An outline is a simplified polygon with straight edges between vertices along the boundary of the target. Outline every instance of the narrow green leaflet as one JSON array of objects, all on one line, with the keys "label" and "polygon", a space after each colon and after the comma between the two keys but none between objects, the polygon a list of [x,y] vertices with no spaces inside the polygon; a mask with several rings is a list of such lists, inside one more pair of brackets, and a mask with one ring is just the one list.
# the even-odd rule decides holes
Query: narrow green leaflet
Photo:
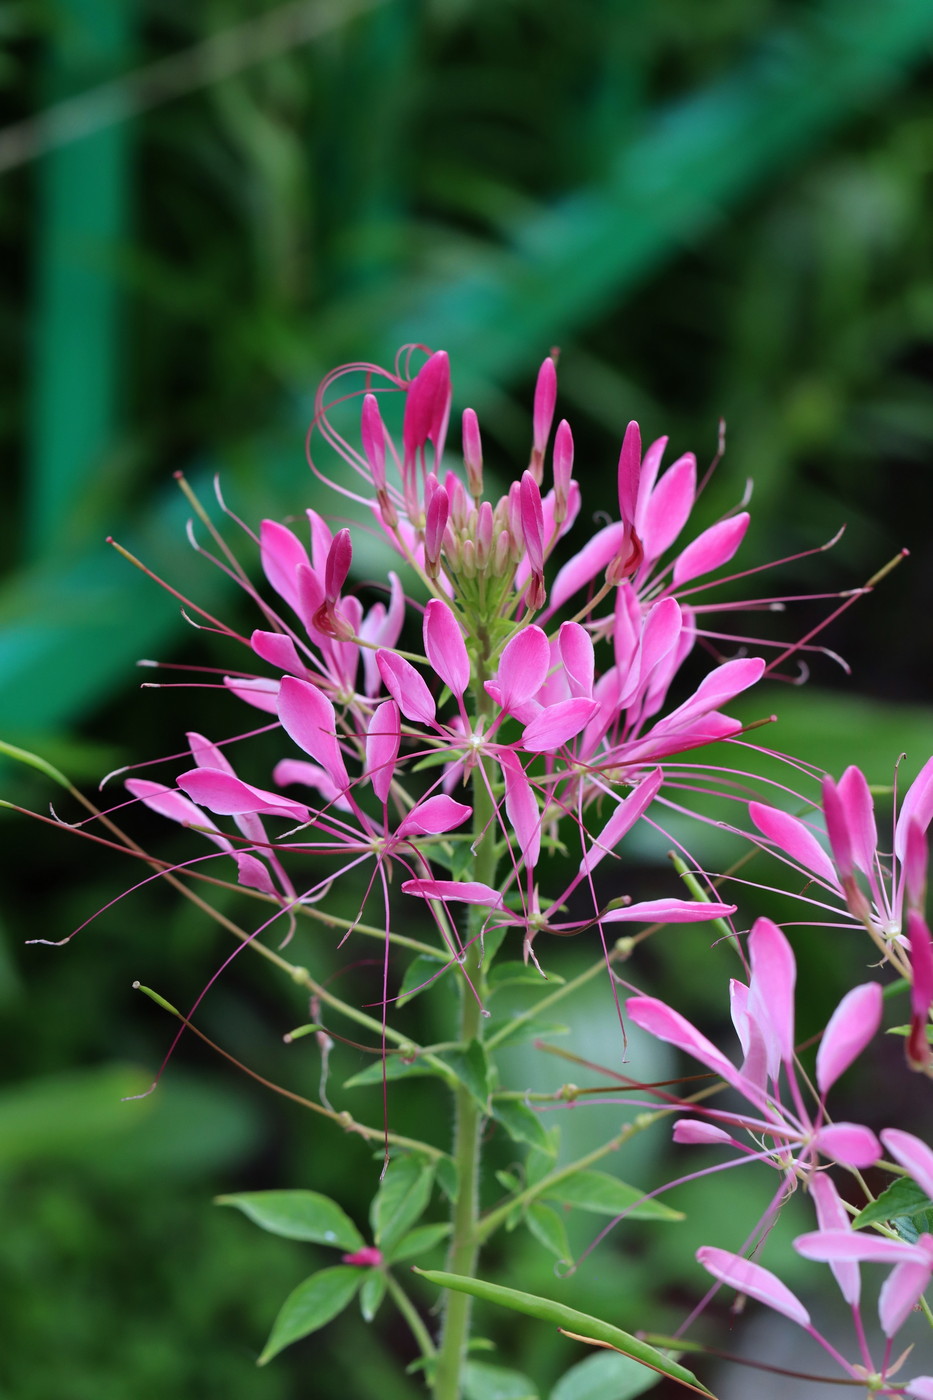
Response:
[{"label": "narrow green leaflet", "polygon": [[404,1156],[392,1159],[372,1204],[371,1221],[376,1244],[386,1253],[390,1253],[420,1217],[429,1202],[433,1183],[433,1167],[415,1156]]},{"label": "narrow green leaflet", "polygon": [[566,979],[549,971],[546,982],[542,977],[540,972],[534,966],[518,961],[506,961],[494,965],[489,974],[488,983],[491,994],[506,984],[533,984],[543,991],[551,991],[556,986],[564,985]]},{"label": "narrow green leaflet", "polygon": [[354,1088],[377,1084],[381,1085],[384,1078],[391,1081],[422,1076],[437,1076],[451,1088],[456,1080],[455,1074],[444,1065],[421,1058],[406,1060],[400,1055],[391,1055],[383,1062],[380,1058],[344,1082],[343,1088]]},{"label": "narrow green leaflet", "polygon": [[484,1113],[489,1111],[490,1074],[488,1061],[484,1047],[478,1040],[472,1040],[465,1050],[445,1051],[441,1057],[450,1067],[460,1082],[466,1086]]},{"label": "narrow green leaflet", "polygon": [[524,1142],[544,1152],[548,1151],[549,1139],[538,1115],[522,1100],[494,1098],[492,1102],[492,1116],[500,1123],[514,1140]]},{"label": "narrow green leaflet", "polygon": [[538,1400],[538,1392],[532,1382],[521,1373],[478,1362],[468,1362],[464,1371],[464,1390],[465,1400]]},{"label": "narrow green leaflet", "polygon": [[860,1212],[852,1223],[856,1229],[888,1221],[893,1223],[901,1236],[914,1243],[921,1233],[933,1229],[933,1203],[912,1179],[904,1177],[895,1179],[876,1200]]},{"label": "narrow green leaflet", "polygon": [[384,1297],[386,1289],[386,1275],[380,1270],[372,1269],[367,1272],[360,1290],[360,1305],[362,1316],[366,1322],[372,1322]]},{"label": "narrow green leaflet", "polygon": [[258,1360],[257,1365],[264,1365],[287,1346],[319,1329],[336,1316],[349,1304],[366,1275],[363,1270],[350,1266],[338,1266],[317,1273],[304,1280],[287,1298],[277,1317],[266,1345]]},{"label": "narrow green leaflet", "polygon": [[616,1215],[625,1212],[633,1219],[650,1219],[670,1221],[684,1219],[683,1213],[675,1210],[656,1200],[641,1200],[645,1193],[606,1173],[594,1171],[583,1171],[556,1183],[542,1192],[542,1199],[550,1199],[585,1210],[601,1214]]},{"label": "narrow green leaflet", "polygon": [[336,1202],[323,1195],[305,1190],[277,1190],[215,1197],[215,1204],[235,1206],[266,1231],[287,1238],[328,1245],[351,1252],[364,1248],[365,1242],[357,1229]]},{"label": "narrow green leaflet", "polygon": [[554,1209],[540,1201],[533,1201],[527,1208],[525,1215],[526,1222],[532,1234],[560,1261],[572,1262],[572,1254],[563,1219]]},{"label": "narrow green leaflet", "polygon": [[439,1222],[441,1223],[418,1226],[404,1235],[388,1256],[389,1262],[394,1263],[415,1257],[428,1251],[447,1238],[452,1228],[449,1222]]},{"label": "narrow green leaflet", "polygon": [[555,1301],[476,1279],[440,1271],[432,1271],[415,1268],[414,1271],[430,1282],[539,1319],[552,1325],[609,1345],[647,1366],[697,1389],[704,1395],[712,1395],[690,1371],[651,1346],[621,1329]]},{"label": "narrow green leaflet", "polygon": [[496,1042],[496,1048],[508,1045],[513,1045],[537,1038],[548,1038],[553,1036],[569,1034],[571,1028],[564,1024],[530,1018],[514,1020],[504,1031],[499,1033]]},{"label": "narrow green leaflet", "polygon": [[628,1357],[606,1351],[590,1356],[566,1372],[551,1392],[549,1400],[632,1400],[657,1384],[661,1377]]}]

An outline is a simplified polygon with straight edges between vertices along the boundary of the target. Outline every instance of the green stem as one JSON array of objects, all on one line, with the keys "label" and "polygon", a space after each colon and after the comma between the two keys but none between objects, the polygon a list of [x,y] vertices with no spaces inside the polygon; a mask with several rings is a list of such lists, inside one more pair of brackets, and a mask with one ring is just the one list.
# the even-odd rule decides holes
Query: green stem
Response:
[{"label": "green stem", "polygon": [[431,1360],[436,1354],[436,1348],[425,1325],[412,1302],[391,1273],[387,1271],[385,1276],[388,1291],[407,1324],[415,1339],[424,1360]]},{"label": "green stem", "polygon": [[[453,1156],[457,1169],[457,1195],[452,1207],[452,1234],[446,1269],[459,1275],[472,1277],[475,1273],[479,1247],[476,1231],[479,1209],[479,1167],[482,1115],[475,1099],[466,1087],[459,1084],[454,1092],[454,1135]],[[434,1382],[434,1400],[460,1400],[461,1376],[469,1336],[471,1301],[469,1295],[448,1291],[444,1301],[444,1317]],[[465,1047],[482,1036],[484,1018],[481,1000],[486,984],[479,935],[484,911],[476,910],[470,922],[471,941],[465,960],[461,996],[460,1038]],[[476,852],[473,878],[491,885],[495,882],[496,862],[494,833],[489,829],[495,811],[482,774],[477,768],[473,781],[474,814],[473,830]]]},{"label": "green stem", "polygon": [[[515,1034],[516,1028],[524,1022],[539,1017],[541,1013],[577,990],[606,969],[606,960],[602,958],[592,964],[588,969],[524,1011],[508,1020],[498,1031],[491,1035],[487,1043],[487,1050],[495,1049],[500,1041]],[[630,939],[621,938],[609,954],[610,963],[627,957],[630,950]]]}]

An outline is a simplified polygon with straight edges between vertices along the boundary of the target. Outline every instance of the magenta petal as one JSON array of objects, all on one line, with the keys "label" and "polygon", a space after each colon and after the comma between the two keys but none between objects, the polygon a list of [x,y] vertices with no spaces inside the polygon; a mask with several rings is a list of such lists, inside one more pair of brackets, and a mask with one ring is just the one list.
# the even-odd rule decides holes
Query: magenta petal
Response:
[{"label": "magenta petal", "polygon": [[597,702],[582,698],[559,702],[546,708],[524,728],[521,745],[527,752],[538,753],[551,752],[577,735],[600,709]]},{"label": "magenta petal", "polygon": [[780,928],[769,919],[762,917],[756,920],[749,937],[749,948],[752,973],[747,1004],[747,1015],[760,1027],[768,1053],[768,1066],[772,1081],[778,1078],[780,1061],[790,1065],[794,1056],[794,996],[796,965],[792,949]]},{"label": "magenta petal", "polygon": [[349,780],[336,736],[336,718],[333,705],[316,686],[293,677],[285,677],[281,684],[278,709],[279,718],[285,730],[303,751],[322,764],[341,791],[349,786]]},{"label": "magenta petal", "polygon": [[926,763],[909,789],[901,806],[896,825],[894,847],[898,860],[903,859],[905,846],[907,826],[913,820],[917,822],[922,831],[926,831],[933,817],[933,756]]},{"label": "magenta petal", "polygon": [[737,906],[705,901],[686,901],[673,898],[663,898],[658,900],[637,902],[623,907],[611,909],[601,915],[601,922],[649,922],[672,923],[699,922],[728,916],[736,912]]},{"label": "magenta petal", "polygon": [[841,1001],[831,1017],[823,1034],[816,1060],[816,1079],[823,1097],[839,1077],[862,1051],[875,1034],[880,1024],[882,1013],[882,990],[880,984],[870,983],[853,988]]},{"label": "magenta petal", "polygon": [[765,663],[762,658],[748,658],[728,661],[717,667],[704,678],[693,695],[660,723],[658,729],[664,731],[674,727],[681,728],[722,705],[730,702],[738,694],[757,682],[763,674]]},{"label": "magenta petal", "polygon": [[245,851],[234,851],[238,872],[238,883],[244,887],[257,889],[266,894],[278,894],[268,869],[260,859]]},{"label": "magenta petal", "polygon": [[240,699],[264,712],[273,714],[277,713],[280,681],[263,678],[237,678],[225,676],[223,680],[224,686]]},{"label": "magenta petal", "polygon": [[499,758],[505,781],[505,806],[507,819],[517,836],[522,857],[527,867],[534,868],[537,863],[540,852],[541,836],[541,814],[536,797],[521,763],[512,751],[504,751]]},{"label": "magenta petal", "polygon": [[879,1295],[879,1317],[883,1331],[890,1338],[898,1331],[919,1301],[929,1282],[931,1271],[930,1260],[924,1263],[907,1262],[897,1265],[882,1286]]},{"label": "magenta petal", "polygon": [[[671,465],[651,494],[641,520],[639,531],[645,550],[646,559],[654,560],[660,557],[676,540],[690,515],[694,502],[696,487],[696,462],[693,454],[686,454]],[[647,452],[642,476],[649,462]]]},{"label": "magenta petal", "polygon": [[[149,809],[182,825],[206,828],[208,832],[217,832],[216,825],[204,811],[183,794],[162,784],[143,779],[127,779],[125,787]],[[218,834],[224,849],[230,849],[230,843]]]},{"label": "magenta petal", "polygon": [[178,776],[178,785],[198,803],[219,814],[234,815],[245,813],[258,813],[284,817],[300,822],[308,822],[310,815],[308,808],[301,804],[248,784],[228,773],[207,769],[196,768]]},{"label": "magenta petal", "polygon": [[624,525],[616,522],[600,529],[558,572],[549,593],[550,601],[549,613],[555,611],[569,598],[587,585],[599,574],[603,573],[618,553],[624,536]]},{"label": "magenta petal", "polygon": [[252,634],[250,641],[251,648],[260,658],[283,671],[304,676],[307,668],[302,662],[292,639],[283,633],[262,631],[257,629]]},{"label": "magenta petal", "polygon": [[873,1131],[861,1125],[842,1122],[826,1126],[818,1131],[813,1141],[820,1154],[829,1160],[857,1168],[866,1168],[875,1164],[881,1158],[881,1146]]},{"label": "magenta petal", "polygon": [[679,1144],[725,1145],[734,1145],[735,1141],[727,1131],[712,1124],[693,1119],[681,1119],[675,1123],[672,1135],[673,1140]]},{"label": "magenta petal", "polygon": [[461,902],[498,909],[503,907],[503,899],[500,892],[481,882],[461,882],[449,880],[413,879],[403,883],[401,887],[404,893],[424,898],[435,898],[447,901]]},{"label": "magenta petal", "polygon": [[634,1024],[649,1033],[689,1054],[714,1071],[744,1094],[749,1087],[741,1074],[721,1052],[680,1014],[655,998],[635,996],[626,1001],[626,1013]]},{"label": "magenta petal", "polygon": [[407,398],[403,422],[403,443],[406,465],[429,440],[434,444],[436,462],[441,458],[448,423],[452,393],[448,354],[444,351],[437,351],[429,357],[407,389]]},{"label": "magenta petal", "polygon": [[580,874],[586,874],[592,871],[605,855],[613,850],[621,839],[643,815],[657,794],[663,781],[663,770],[659,767],[649,774],[625,800],[618,805],[589,849],[580,864]]},{"label": "magenta petal", "polygon": [[496,678],[502,697],[502,707],[508,710],[533,698],[544,683],[550,666],[550,648],[547,637],[542,629],[532,624],[519,630],[505,646],[500,657]]},{"label": "magenta petal", "polygon": [[261,525],[260,533],[261,563],[267,578],[274,590],[300,614],[297,574],[300,564],[310,569],[310,562],[304,546],[288,528],[274,521],[264,520]]},{"label": "magenta petal", "polygon": [[407,719],[424,724],[433,724],[436,714],[435,702],[425,682],[416,669],[404,658],[391,651],[381,650],[376,653],[377,664],[385,686]]},{"label": "magenta petal", "polygon": [[833,1260],[852,1260],[866,1262],[877,1262],[890,1265],[903,1262],[922,1263],[928,1259],[922,1246],[882,1237],[868,1231],[828,1229],[807,1233],[793,1240],[794,1249],[805,1258],[820,1262],[829,1262]]},{"label": "magenta petal", "polygon": [[884,1146],[926,1194],[928,1198],[933,1199],[933,1151],[923,1142],[912,1134],[898,1129],[887,1129],[882,1131],[881,1138]]},{"label": "magenta petal", "polygon": [[592,698],[595,669],[594,647],[590,634],[579,623],[567,622],[561,625],[558,636],[558,648],[571,694],[575,698]]},{"label": "magenta petal", "polygon": [[933,1377],[921,1376],[913,1379],[906,1387],[904,1393],[916,1400],[933,1400]]},{"label": "magenta petal", "polygon": [[867,874],[873,871],[877,842],[877,831],[874,816],[874,804],[867,782],[862,772],[853,765],[846,769],[837,786],[837,791],[844,810],[849,831],[853,857],[857,866]]},{"label": "magenta petal", "polygon": [[[814,1172],[810,1178],[808,1188],[815,1207],[820,1230],[846,1230],[850,1229],[849,1218],[830,1176],[824,1172]],[[858,1305],[860,1298],[860,1271],[857,1261],[830,1261],[830,1266],[844,1299],[851,1305]]]},{"label": "magenta petal", "polygon": [[704,532],[681,552],[674,564],[673,577],[674,586],[678,586],[699,576],[719,568],[733,557],[741,544],[751,518],[747,512],[742,512],[736,516],[718,523]]},{"label": "magenta petal", "polygon": [[841,881],[846,881],[852,874],[854,856],[846,812],[843,801],[833,780],[827,776],[822,782],[822,804],[827,834],[835,865]]},{"label": "magenta petal", "polygon": [[384,803],[388,800],[399,752],[401,734],[399,709],[394,701],[389,700],[377,707],[370,720],[367,730],[365,753],[366,773],[379,800]]},{"label": "magenta petal", "polygon": [[397,828],[397,836],[402,837],[442,834],[462,824],[472,813],[471,808],[445,795],[436,795],[421,802],[407,814]]},{"label": "magenta petal", "polygon": [[425,611],[423,633],[427,657],[435,672],[456,697],[461,698],[470,683],[471,671],[469,657],[460,627],[450,607],[440,599],[433,599],[428,603]]},{"label": "magenta petal", "polygon": [[624,523],[633,524],[637,505],[639,481],[641,469],[641,444],[639,424],[632,420],[627,426],[619,458],[617,478],[620,516]]},{"label": "magenta petal", "polygon": [[839,890],[840,884],[833,864],[815,837],[803,822],[778,809],[752,801],[749,805],[749,814],[759,831],[799,864],[816,874],[834,889]]},{"label": "magenta petal", "polygon": [[755,1263],[742,1257],[711,1246],[704,1246],[697,1251],[697,1260],[714,1276],[740,1293],[756,1299],[803,1327],[810,1326],[810,1317],[800,1300],[770,1271]]}]

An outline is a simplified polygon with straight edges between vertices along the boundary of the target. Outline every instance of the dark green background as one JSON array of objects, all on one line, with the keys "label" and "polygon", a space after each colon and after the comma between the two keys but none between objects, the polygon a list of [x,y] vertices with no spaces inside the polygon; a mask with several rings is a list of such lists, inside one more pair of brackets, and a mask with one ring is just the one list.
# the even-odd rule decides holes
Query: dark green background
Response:
[{"label": "dark green background", "polygon": [[[490,460],[506,481],[526,453],[533,374],[550,346],[560,346],[560,411],[573,422],[585,502],[611,501],[614,462],[627,419],[708,461],[725,416],[729,450],[702,510],[710,520],[756,481],[747,563],[809,550],[849,524],[841,544],[778,575],[782,592],[852,587],[906,545],[912,558],[829,634],[855,675],[817,658],[807,690],[776,687],[747,713],[782,712],[773,742],[837,772],[851,760],[884,783],[903,748],[911,774],[930,753],[929,646],[933,326],[933,9],[927,0],[447,0],[276,6],[258,1],[8,0],[0,11],[0,279],[0,441],[7,466],[0,603],[0,734],[44,754],[88,786],[117,764],[176,751],[193,721],[221,738],[241,717],[205,692],[138,692],[138,657],[201,660],[204,644],[179,621],[177,606],[105,547],[112,533],[185,591],[234,618],[238,603],[184,544],[185,508],[170,477],[180,467],[204,487],[219,469],[228,501],[249,520],[326,505],[302,458],[315,383],[341,359],[388,360],[411,339],[451,351],[457,405],[479,410]],[[410,1356],[391,1311],[363,1354],[351,1318],[258,1374],[251,1365],[282,1295],[324,1256],[268,1238],[207,1204],[212,1192],[288,1184],[330,1190],[360,1218],[375,1172],[366,1152],[271,1101],[189,1040],[154,1100],[121,1106],[123,1088],[147,1081],[171,1035],[168,1019],[129,990],[136,977],[187,1005],[228,949],[162,889],[130,896],[64,949],[23,948],[25,937],[61,937],[140,875],[64,836],[5,812],[0,995],[6,1028],[0,1124],[2,1394],[18,1399],[413,1396],[391,1353]],[[210,995],[203,1023],[250,1064],[294,1085],[318,1072],[278,1043],[306,1008],[246,958]],[[650,1263],[675,1305],[647,1319],[639,1297],[649,1274],[606,1245],[581,1302],[627,1326],[675,1322],[698,1285],[671,1233]],[[504,1355],[545,1385],[574,1355],[529,1329],[493,1323]],[[828,933],[801,946],[817,990],[812,1018],[856,975]],[[59,797],[37,776],[4,766],[3,796],[41,810]],[[689,956],[690,981],[722,1011],[721,977]],[[530,1277],[547,1288],[551,1264],[529,1244]],[[792,637],[820,615],[808,606],[782,623]],[[683,972],[681,947],[657,958],[657,970]],[[174,839],[156,820],[139,826],[165,850]]]}]

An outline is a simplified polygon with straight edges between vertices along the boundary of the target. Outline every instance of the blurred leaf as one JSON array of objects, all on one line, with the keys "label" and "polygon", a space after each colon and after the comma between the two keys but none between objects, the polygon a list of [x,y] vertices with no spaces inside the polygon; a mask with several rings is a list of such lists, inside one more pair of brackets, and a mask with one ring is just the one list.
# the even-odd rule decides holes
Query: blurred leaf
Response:
[{"label": "blurred leaf", "polygon": [[497,1048],[509,1045],[515,1045],[533,1039],[569,1034],[571,1028],[563,1024],[530,1018],[523,1020],[515,1019],[495,1043]]},{"label": "blurred leaf", "polygon": [[494,1097],[492,1101],[492,1115],[506,1130],[514,1140],[527,1143],[547,1153],[549,1146],[549,1139],[537,1113],[521,1100],[513,1099],[500,1099]]},{"label": "blurred leaf", "polygon": [[630,1400],[644,1393],[658,1383],[661,1377],[628,1357],[611,1352],[601,1352],[586,1359],[566,1372],[551,1392],[549,1400]]},{"label": "blurred leaf", "polygon": [[514,961],[495,963],[490,972],[488,981],[491,993],[506,984],[521,983],[533,984],[545,991],[564,984],[566,979],[549,971],[547,981],[543,979],[540,972],[530,964]]},{"label": "blurred leaf", "polygon": [[468,1362],[464,1369],[464,1394],[467,1400],[538,1400],[538,1391],[527,1377],[517,1372],[478,1362]]},{"label": "blurred leaf", "polygon": [[387,1284],[385,1274],[380,1270],[374,1269],[369,1271],[363,1282],[360,1292],[360,1304],[362,1316],[367,1323],[373,1320],[380,1306],[385,1294]]},{"label": "blurred leaf", "polygon": [[433,985],[439,974],[453,966],[450,962],[445,963],[439,959],[420,954],[413,959],[406,969],[396,999],[396,1005],[400,1007],[409,1002],[422,991]]},{"label": "blurred leaf", "polygon": [[395,1157],[390,1161],[384,1177],[372,1204],[371,1220],[375,1242],[388,1255],[420,1216],[429,1202],[433,1181],[433,1166],[412,1155]]},{"label": "blurred leaf", "polygon": [[388,1256],[389,1260],[393,1263],[420,1255],[427,1252],[449,1236],[451,1232],[451,1224],[442,1223],[419,1226],[405,1234],[393,1248]]},{"label": "blurred leaf", "polygon": [[857,1229],[885,1222],[892,1222],[903,1237],[914,1243],[921,1233],[933,1229],[933,1204],[917,1184],[910,1177],[902,1177],[894,1180],[875,1201],[863,1209],[853,1220],[853,1226]]},{"label": "blurred leaf", "polygon": [[456,1082],[456,1075],[444,1065],[433,1062],[424,1057],[419,1057],[409,1061],[397,1054],[386,1057],[385,1062],[378,1060],[353,1076],[344,1083],[343,1088],[354,1088],[383,1083],[383,1077],[390,1081],[425,1076],[434,1076],[439,1078],[446,1084],[451,1085]]},{"label": "blurred leaf", "polygon": [[684,1215],[656,1200],[643,1200],[644,1192],[627,1185],[611,1175],[596,1171],[582,1171],[561,1181],[542,1193],[542,1199],[558,1200],[564,1204],[600,1214],[617,1215],[624,1212],[633,1219],[683,1220]]},{"label": "blurred leaf", "polygon": [[484,1047],[478,1040],[473,1040],[464,1051],[454,1050],[442,1052],[440,1056],[450,1067],[459,1080],[470,1092],[483,1112],[488,1112],[489,1105],[490,1069]]},{"label": "blurred leaf", "polygon": [[564,1222],[555,1210],[539,1201],[532,1201],[525,1210],[526,1223],[531,1232],[559,1261],[572,1262],[573,1257]]},{"label": "blurred leaf", "polygon": [[276,1319],[266,1345],[258,1359],[257,1365],[264,1365],[287,1346],[321,1328],[341,1312],[351,1301],[365,1276],[363,1270],[350,1266],[338,1266],[312,1275],[297,1287],[285,1301]]},{"label": "blurred leaf", "polygon": [[220,1196],[215,1198],[215,1204],[234,1206],[263,1229],[277,1235],[293,1239],[328,1245],[350,1252],[362,1249],[366,1243],[352,1222],[337,1203],[322,1194],[304,1190],[279,1190]]},{"label": "blurred leaf", "polygon": [[131,1104],[122,1101],[129,1096],[139,1094],[149,1087],[150,1076],[136,1067],[115,1065],[37,1079],[4,1089],[0,1095],[0,1166],[8,1167],[20,1163],[49,1158],[99,1156],[104,1142],[137,1129],[142,1119],[151,1115],[156,1107],[151,1099]]}]

